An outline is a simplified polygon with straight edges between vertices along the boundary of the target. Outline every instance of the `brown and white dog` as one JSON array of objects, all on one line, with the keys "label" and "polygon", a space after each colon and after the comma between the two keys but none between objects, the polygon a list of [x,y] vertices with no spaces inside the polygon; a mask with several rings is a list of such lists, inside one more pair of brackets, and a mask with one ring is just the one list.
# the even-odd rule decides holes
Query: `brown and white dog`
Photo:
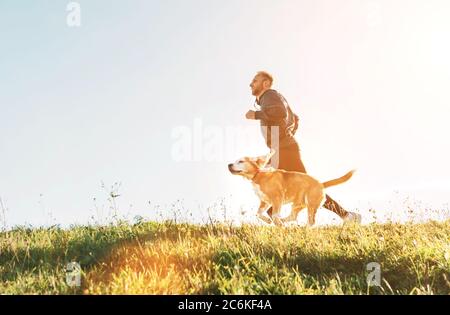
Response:
[{"label": "brown and white dog", "polygon": [[[308,210],[308,225],[311,226],[315,224],[315,216],[318,209],[325,202],[325,188],[337,185],[345,182],[352,177],[354,171],[350,171],[345,176],[322,183],[307,174],[271,168],[265,168],[275,151],[273,151],[267,155],[254,158],[246,157],[228,165],[228,169],[232,174],[242,176],[252,182],[254,189],[260,200],[260,204],[257,216],[269,225],[272,221],[269,217],[263,214],[272,206],[273,210],[272,215],[273,221],[276,225],[283,225],[284,222],[295,221],[300,211],[306,207]],[[282,205],[292,203],[291,213],[288,217],[281,219],[280,214]]]}]

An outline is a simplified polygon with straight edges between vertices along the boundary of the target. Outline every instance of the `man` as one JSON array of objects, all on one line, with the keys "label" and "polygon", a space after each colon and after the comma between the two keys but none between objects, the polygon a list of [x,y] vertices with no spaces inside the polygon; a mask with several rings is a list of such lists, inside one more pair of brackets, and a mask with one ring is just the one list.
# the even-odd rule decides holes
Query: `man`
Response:
[{"label": "man", "polygon": [[[261,129],[267,145],[270,149],[274,149],[276,152],[277,159],[271,161],[272,167],[288,171],[307,172],[301,160],[299,147],[294,135],[298,127],[298,116],[293,113],[286,100],[282,95],[275,90],[271,89],[273,82],[273,77],[268,73],[264,71],[259,71],[253,79],[250,85],[253,94],[256,98],[255,102],[261,107],[259,111],[249,110],[245,115],[247,119],[256,120],[260,120]],[[361,217],[358,213],[349,212],[344,209],[335,201],[326,194],[326,200],[323,206],[327,209],[335,213],[346,222],[354,221],[360,223]],[[272,207],[268,211],[269,216],[272,217]]]}]

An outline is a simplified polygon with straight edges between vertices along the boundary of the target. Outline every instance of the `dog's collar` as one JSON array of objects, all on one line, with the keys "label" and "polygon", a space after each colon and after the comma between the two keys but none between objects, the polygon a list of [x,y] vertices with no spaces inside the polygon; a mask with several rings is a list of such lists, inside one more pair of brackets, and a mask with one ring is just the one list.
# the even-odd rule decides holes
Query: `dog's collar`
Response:
[{"label": "dog's collar", "polygon": [[251,179],[253,182],[256,177],[261,171],[259,170],[257,170],[255,174]]},{"label": "dog's collar", "polygon": [[252,180],[253,181],[256,177],[258,174],[263,173],[271,172],[276,169],[273,168],[272,167],[268,168],[258,169],[255,174],[250,180]]}]

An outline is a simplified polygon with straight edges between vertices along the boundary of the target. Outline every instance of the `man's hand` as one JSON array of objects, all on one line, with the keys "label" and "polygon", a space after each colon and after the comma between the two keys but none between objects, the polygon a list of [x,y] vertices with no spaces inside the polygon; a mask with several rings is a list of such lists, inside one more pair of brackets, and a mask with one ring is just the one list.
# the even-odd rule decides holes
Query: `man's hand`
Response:
[{"label": "man's hand", "polygon": [[254,119],[256,119],[255,116],[255,111],[251,110],[250,110],[246,113],[245,117],[248,119],[256,120]]}]

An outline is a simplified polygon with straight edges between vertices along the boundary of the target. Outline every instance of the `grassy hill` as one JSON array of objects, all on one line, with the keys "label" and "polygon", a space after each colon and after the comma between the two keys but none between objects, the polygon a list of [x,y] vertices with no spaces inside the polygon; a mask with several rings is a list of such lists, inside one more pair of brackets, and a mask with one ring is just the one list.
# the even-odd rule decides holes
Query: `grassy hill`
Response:
[{"label": "grassy hill", "polygon": [[[231,227],[224,225],[197,226],[184,224],[146,222],[133,225],[122,223],[111,226],[74,227],[67,230],[56,228],[41,229],[19,228],[0,234],[0,293],[13,294],[210,294],[450,294],[450,221],[421,224],[397,224],[318,228],[292,227],[284,228],[256,226]],[[66,283],[66,264],[73,261],[78,262],[83,270],[81,287],[70,288]],[[367,286],[367,264],[371,262],[379,263],[381,268],[381,286]]]}]

